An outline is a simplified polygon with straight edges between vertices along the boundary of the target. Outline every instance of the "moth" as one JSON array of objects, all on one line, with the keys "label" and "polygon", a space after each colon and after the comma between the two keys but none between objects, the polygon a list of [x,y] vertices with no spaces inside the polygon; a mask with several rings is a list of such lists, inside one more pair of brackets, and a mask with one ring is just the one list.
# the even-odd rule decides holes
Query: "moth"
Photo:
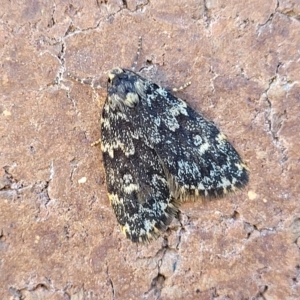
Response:
[{"label": "moth", "polygon": [[180,204],[190,196],[201,197],[210,199],[223,196],[247,185],[249,175],[247,167],[237,152],[224,135],[218,130],[216,126],[194,110],[184,101],[173,94],[168,90],[144,78],[132,70],[120,68],[115,68],[109,72],[107,84],[107,97],[103,108],[101,122],[101,147],[106,175],[108,197],[118,221],[124,234],[133,242],[147,242],[159,236],[161,232],[165,231],[178,211]]}]

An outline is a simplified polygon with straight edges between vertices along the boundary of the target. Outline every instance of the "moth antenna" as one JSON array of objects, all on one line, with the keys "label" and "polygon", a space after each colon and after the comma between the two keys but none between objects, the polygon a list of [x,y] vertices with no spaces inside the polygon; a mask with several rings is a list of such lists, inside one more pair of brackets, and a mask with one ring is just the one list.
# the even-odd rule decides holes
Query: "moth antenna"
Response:
[{"label": "moth antenna", "polygon": [[94,89],[99,89],[103,88],[98,82],[97,83],[94,77],[92,78],[88,77],[84,78],[79,78],[79,77],[68,72],[67,75],[70,78],[75,81],[81,83],[79,84],[87,85]]},{"label": "moth antenna", "polygon": [[138,48],[136,54],[136,56],[131,68],[132,71],[136,71],[135,70],[139,57],[142,46],[142,38],[140,35],[138,42]]},{"label": "moth antenna", "polygon": [[181,91],[185,89],[186,88],[191,85],[191,82],[190,81],[186,83],[178,88],[173,88],[172,91],[175,92]]}]

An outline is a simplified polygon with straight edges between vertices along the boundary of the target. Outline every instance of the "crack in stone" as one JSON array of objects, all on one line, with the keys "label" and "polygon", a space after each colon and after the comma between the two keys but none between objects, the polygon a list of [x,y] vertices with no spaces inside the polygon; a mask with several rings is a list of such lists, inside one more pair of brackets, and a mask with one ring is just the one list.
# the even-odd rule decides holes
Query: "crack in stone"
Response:
[{"label": "crack in stone", "polygon": [[45,181],[37,181],[32,184],[26,184],[26,185],[22,182],[17,180],[13,176],[9,171],[9,166],[4,167],[5,174],[3,178],[1,178],[0,183],[0,194],[3,194],[7,199],[7,197],[13,200],[21,197],[22,193],[28,190],[33,191],[44,206],[47,207],[47,205],[51,200],[48,191],[48,187],[54,176],[54,172],[53,161],[50,165],[50,170],[49,179]]},{"label": "crack in stone", "polygon": [[[271,89],[272,85],[276,83],[278,80],[278,69],[283,64],[279,62],[277,66],[275,74],[269,81],[269,85],[267,89],[263,92],[263,95],[265,95],[265,100],[268,106],[264,114],[265,119],[268,125],[268,132],[269,132],[273,142],[278,149],[280,150],[282,158],[281,161],[282,167],[284,164],[288,159],[287,155],[286,154],[286,149],[282,143],[279,136],[277,134],[280,130],[286,117],[286,112],[285,110],[282,114],[272,115],[273,108],[271,100],[269,98],[269,90]],[[275,118],[277,118],[277,122],[275,122]],[[283,173],[283,168],[282,171]]]},{"label": "crack in stone", "polygon": [[260,29],[265,26],[266,26],[270,23],[271,23],[274,17],[274,16],[277,12],[277,10],[279,6],[279,0],[277,0],[276,7],[275,6],[274,12],[271,13],[265,23],[261,24],[258,24],[258,28]]},{"label": "crack in stone", "polygon": [[259,291],[255,297],[254,299],[260,300],[264,300],[266,299],[265,296],[266,291],[267,293],[268,287],[267,285],[261,285],[263,286],[259,286]]},{"label": "crack in stone", "polygon": [[[287,16],[285,17],[296,19],[298,21],[300,21],[300,17],[299,13],[295,12],[295,11],[292,7],[291,9],[285,8],[282,9],[284,10],[279,10],[279,0],[277,1],[278,5],[276,9],[276,13],[277,12],[282,15]],[[283,3],[284,5],[284,2]]]},{"label": "crack in stone", "polygon": [[22,300],[23,296],[22,298],[22,294],[21,290],[13,287],[9,287],[9,289],[8,290],[10,294],[15,298],[12,299],[17,300]]},{"label": "crack in stone", "polygon": [[55,174],[53,161],[51,161],[49,171],[49,179],[45,181],[40,181],[33,184],[33,189],[34,191],[41,201],[45,208],[47,208],[48,203],[52,200],[49,195],[48,190],[50,183],[54,177],[54,173]]},{"label": "crack in stone", "polygon": [[292,278],[293,282],[293,286],[299,286],[300,284],[300,265],[296,265],[295,268],[295,276]]},{"label": "crack in stone", "polygon": [[103,4],[107,4],[108,2],[108,0],[97,0],[96,3],[97,1],[97,6],[100,7],[102,3]]},{"label": "crack in stone", "polygon": [[[161,295],[162,289],[163,289],[165,280],[170,277],[170,273],[174,273],[177,268],[178,258],[176,254],[178,249],[180,248],[181,240],[181,233],[185,231],[184,226],[180,220],[180,216],[179,214],[178,219],[181,226],[179,232],[178,240],[176,244],[175,248],[170,248],[167,234],[169,233],[167,231],[166,234],[163,238],[162,245],[155,255],[155,257],[160,257],[157,263],[157,275],[153,278],[148,291],[144,294],[143,298],[147,298],[152,295],[155,299],[159,299]],[[176,231],[178,233],[177,228],[176,230],[171,228],[169,231],[172,232]],[[167,261],[165,266],[164,264],[164,260],[167,259]],[[171,254],[167,258],[166,257],[167,254]],[[169,264],[172,263],[172,266]],[[175,254],[175,259],[174,257]]]},{"label": "crack in stone", "polygon": [[33,188],[34,190],[34,191],[41,201],[41,202],[46,209],[48,204],[51,200],[51,199],[48,193],[48,189],[50,181],[41,181],[38,183],[34,184]]},{"label": "crack in stone", "polygon": [[[180,229],[178,233],[178,241],[175,248],[177,249],[175,250],[179,250],[180,246],[181,246],[181,242],[182,236],[186,230],[184,225],[182,221],[182,215],[180,210],[178,213],[178,218],[180,225]],[[189,221],[189,218],[188,219]]]},{"label": "crack in stone", "polygon": [[54,17],[54,15],[56,11],[56,5],[57,4],[53,3],[53,7],[50,20],[49,21],[47,26],[48,28],[52,28],[56,23]]},{"label": "crack in stone", "polygon": [[60,63],[60,66],[56,75],[55,79],[54,84],[59,85],[62,80],[63,82],[63,75],[66,69],[65,64],[65,60],[66,46],[64,40],[61,43],[61,47],[59,53],[58,52],[57,57]]},{"label": "crack in stone", "polygon": [[207,0],[205,0],[203,1],[204,9],[203,14],[204,18],[203,18],[205,23],[205,27],[208,28],[210,26],[211,22],[211,18],[210,11],[208,7]]},{"label": "crack in stone", "polygon": [[115,297],[115,290],[113,282],[109,274],[109,270],[107,262],[106,264],[106,271],[107,279],[111,287],[112,294],[112,298],[113,300],[117,299]]},{"label": "crack in stone", "polygon": [[160,256],[162,257],[158,260],[157,267],[157,275],[153,278],[148,291],[144,293],[143,298],[147,299],[149,295],[153,293],[155,295],[153,295],[155,300],[159,299],[161,294],[166,277],[162,274],[161,275],[160,269],[163,262],[164,257],[168,249],[168,240],[166,236],[163,239],[162,246],[157,252],[154,257]]},{"label": "crack in stone", "polygon": [[154,299],[157,300],[160,298],[162,289],[163,289],[164,284],[165,280],[165,277],[161,274],[157,273],[159,274],[154,278],[153,279],[151,283],[150,289],[145,293],[143,298],[145,299],[147,298],[149,294],[153,292]]},{"label": "crack in stone", "polygon": [[16,179],[13,176],[10,172],[10,168],[14,167],[14,163],[13,166],[4,166],[4,170],[5,174],[3,178],[1,178],[0,187],[0,194],[3,194],[5,198],[8,198],[12,200],[15,200],[20,198],[22,193],[30,189],[34,186],[33,184],[29,185],[25,185],[23,182]]},{"label": "crack in stone", "polygon": [[31,300],[32,299],[40,299],[38,294],[48,292],[50,289],[50,287],[46,284],[42,282],[36,284],[35,285],[29,284],[26,287],[22,288],[19,289],[12,286],[8,288],[9,293],[15,298],[12,299],[16,300],[20,300],[27,299],[29,296]]},{"label": "crack in stone", "polygon": [[75,158],[73,159],[72,159],[70,163],[71,167],[70,178],[71,183],[73,184],[73,176],[76,171],[78,167],[78,163]]},{"label": "crack in stone", "polygon": [[282,220],[280,220],[276,226],[270,227],[264,227],[258,228],[258,226],[245,221],[243,222],[244,224],[244,229],[247,233],[247,238],[245,239],[250,239],[252,235],[255,231],[258,232],[259,232],[260,236],[264,236],[277,233],[277,230],[281,228],[282,228]]},{"label": "crack in stone", "polygon": [[137,5],[135,10],[132,12],[138,12],[136,11],[140,10],[146,6],[150,5],[150,0],[146,1],[144,2],[146,3],[142,3]]},{"label": "crack in stone", "polygon": [[217,293],[217,288],[216,287],[212,287],[211,290],[211,295],[213,299],[216,298],[220,297],[219,296],[218,291]]}]

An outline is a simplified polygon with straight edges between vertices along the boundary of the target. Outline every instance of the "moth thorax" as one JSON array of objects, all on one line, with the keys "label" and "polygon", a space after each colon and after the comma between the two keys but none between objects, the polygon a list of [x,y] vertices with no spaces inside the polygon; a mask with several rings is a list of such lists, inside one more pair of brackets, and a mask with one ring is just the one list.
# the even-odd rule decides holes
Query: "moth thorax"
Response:
[{"label": "moth thorax", "polygon": [[138,103],[139,101],[139,97],[136,93],[128,92],[126,95],[126,96],[124,100],[124,104],[130,108],[134,108]]}]

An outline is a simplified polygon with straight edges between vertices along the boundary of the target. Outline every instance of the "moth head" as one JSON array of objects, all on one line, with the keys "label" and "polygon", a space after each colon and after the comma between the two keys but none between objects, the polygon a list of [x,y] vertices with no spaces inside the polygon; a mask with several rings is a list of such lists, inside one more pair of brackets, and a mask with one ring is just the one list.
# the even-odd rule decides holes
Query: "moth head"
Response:
[{"label": "moth head", "polygon": [[108,83],[111,83],[116,76],[116,75],[124,73],[123,69],[122,69],[118,67],[116,68],[115,68],[109,71],[108,76]]},{"label": "moth head", "polygon": [[138,104],[139,100],[139,96],[136,92],[135,84],[136,76],[133,72],[119,68],[115,68],[108,72],[108,81],[107,85],[108,95],[109,99],[113,105],[118,107],[126,106],[130,108],[134,108]]}]

